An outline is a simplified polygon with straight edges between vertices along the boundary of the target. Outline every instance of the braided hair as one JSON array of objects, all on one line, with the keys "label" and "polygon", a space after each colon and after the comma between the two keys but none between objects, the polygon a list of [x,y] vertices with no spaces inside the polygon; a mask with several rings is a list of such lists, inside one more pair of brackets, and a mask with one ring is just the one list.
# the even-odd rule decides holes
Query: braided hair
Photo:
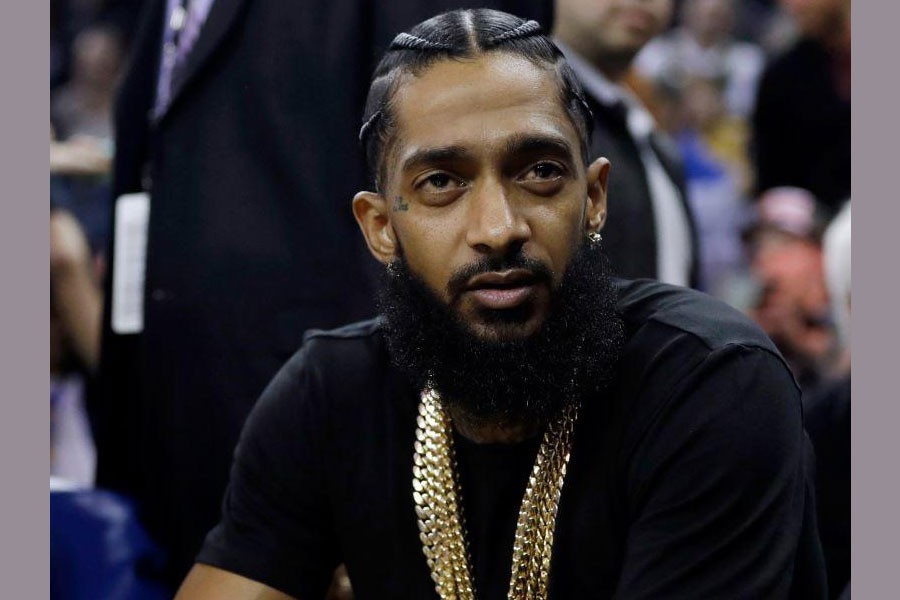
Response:
[{"label": "braided hair", "polygon": [[391,141],[395,125],[392,101],[403,75],[420,73],[433,63],[441,59],[471,58],[489,51],[503,51],[520,56],[541,67],[551,69],[557,77],[561,102],[579,134],[582,157],[587,165],[589,153],[592,116],[580,85],[562,53],[549,37],[543,35],[541,26],[536,22],[491,9],[453,10],[431,18],[396,36],[374,72],[367,99],[359,139],[364,151],[368,168],[377,190],[385,179],[384,151]]}]

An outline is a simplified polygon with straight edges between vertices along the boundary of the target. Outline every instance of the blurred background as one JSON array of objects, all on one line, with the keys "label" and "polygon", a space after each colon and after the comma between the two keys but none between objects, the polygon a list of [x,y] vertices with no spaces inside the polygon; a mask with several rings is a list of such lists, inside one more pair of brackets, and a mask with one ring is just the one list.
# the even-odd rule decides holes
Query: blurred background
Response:
[{"label": "blurred background", "polygon": [[[169,598],[214,519],[236,436],[258,393],[311,327],[330,327],[372,314],[372,263],[363,250],[348,207],[352,193],[368,184],[355,138],[370,73],[394,34],[433,14],[468,3],[400,2],[385,6],[359,1],[292,3],[263,0],[50,0],[50,237],[51,591],[54,598]],[[623,80],[677,154],[696,238],[698,270],[692,284],[746,312],[771,336],[790,364],[803,391],[808,431],[818,454],[819,523],[834,597],[849,587],[850,215],[850,0],[663,0],[672,7],[669,23],[632,60]],[[112,327],[114,242],[116,197],[146,191],[152,198],[141,289],[145,314],[135,331]],[[540,20],[548,31],[559,9],[551,2],[481,3]],[[353,598],[347,574],[337,572],[332,597]],[[198,497],[209,499],[197,510],[184,508]],[[253,373],[249,380],[229,380],[244,369]],[[639,5],[662,0],[619,0]]]}]

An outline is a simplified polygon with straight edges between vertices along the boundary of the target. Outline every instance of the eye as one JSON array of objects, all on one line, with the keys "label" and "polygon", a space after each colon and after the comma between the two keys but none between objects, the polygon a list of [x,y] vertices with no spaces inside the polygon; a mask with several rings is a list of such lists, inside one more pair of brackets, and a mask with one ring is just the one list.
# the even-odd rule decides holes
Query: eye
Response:
[{"label": "eye", "polygon": [[451,178],[447,174],[441,173],[437,173],[439,174],[434,174],[426,178],[425,182],[432,187],[436,189],[442,190],[449,186],[451,182]]},{"label": "eye", "polygon": [[540,161],[529,166],[518,179],[519,184],[523,186],[527,191],[536,195],[545,197],[554,195],[562,191],[566,184],[568,171],[566,167],[554,161]]},{"label": "eye", "polygon": [[416,188],[421,191],[427,193],[439,193],[452,191],[464,186],[464,182],[444,172],[435,172],[423,178],[416,184]]},{"label": "eye", "polygon": [[525,181],[533,181],[538,182],[556,180],[564,174],[564,168],[556,163],[544,161],[536,164],[527,171],[522,179]]}]

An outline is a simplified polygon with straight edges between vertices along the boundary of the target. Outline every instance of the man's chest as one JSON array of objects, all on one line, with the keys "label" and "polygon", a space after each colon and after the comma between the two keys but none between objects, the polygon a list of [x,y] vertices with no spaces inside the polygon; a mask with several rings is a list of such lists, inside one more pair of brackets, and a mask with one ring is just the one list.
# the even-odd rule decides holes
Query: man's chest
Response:
[{"label": "man's chest", "polygon": [[[413,434],[396,432],[373,446],[379,451],[365,453],[336,480],[332,491],[335,520],[342,555],[358,598],[437,598],[423,549],[413,493]],[[598,598],[611,596],[616,585],[624,547],[624,518],[615,495],[614,470],[605,458],[601,440],[584,436],[576,444],[561,494],[555,523],[549,586],[551,598],[585,597]],[[514,450],[457,445],[457,466],[464,517],[463,527],[479,599],[505,598],[511,571],[514,536],[523,494],[533,463],[537,445],[526,445]]]}]

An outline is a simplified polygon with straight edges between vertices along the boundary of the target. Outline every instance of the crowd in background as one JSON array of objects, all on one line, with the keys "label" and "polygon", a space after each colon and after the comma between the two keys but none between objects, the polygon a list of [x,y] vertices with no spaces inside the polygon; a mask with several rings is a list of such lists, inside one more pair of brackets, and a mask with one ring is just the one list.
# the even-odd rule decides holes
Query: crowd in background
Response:
[{"label": "crowd in background", "polygon": [[[698,288],[728,302],[752,317],[773,339],[790,364],[803,391],[808,429],[820,461],[818,472],[820,527],[833,592],[841,592],[849,578],[850,216],[850,0],[677,0],[671,27],[644,47],[626,76],[629,85],[677,147],[684,169],[688,203],[697,230],[699,254]],[[51,135],[50,262],[51,286],[51,472],[53,489],[86,489],[94,486],[96,463],[90,395],[93,377],[101,360],[101,336],[112,224],[111,168],[116,151],[113,110],[142,12],[151,0],[51,0]]]}]

